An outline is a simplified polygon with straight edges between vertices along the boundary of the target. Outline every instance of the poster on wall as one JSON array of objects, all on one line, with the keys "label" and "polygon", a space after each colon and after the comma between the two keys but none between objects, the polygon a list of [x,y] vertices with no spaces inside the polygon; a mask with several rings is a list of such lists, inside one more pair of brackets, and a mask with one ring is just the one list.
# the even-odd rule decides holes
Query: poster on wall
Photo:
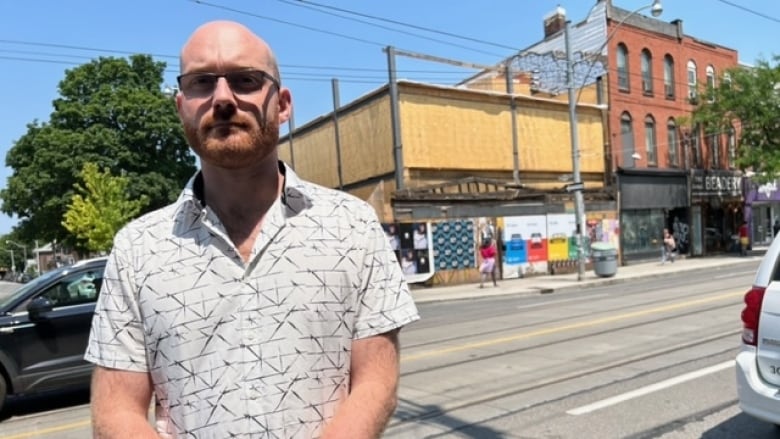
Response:
[{"label": "poster on wall", "polygon": [[576,234],[576,218],[574,214],[548,214],[547,219],[548,247],[548,261],[556,261],[575,260],[577,257]]},{"label": "poster on wall", "polygon": [[433,276],[434,266],[432,257],[433,253],[431,244],[432,240],[429,222],[415,222],[413,223],[390,223],[382,224],[383,228],[408,283],[414,283],[425,282]]},{"label": "poster on wall", "polygon": [[473,220],[452,220],[431,223],[432,234],[433,238],[433,256],[432,260],[436,261],[434,271],[445,270],[458,270],[472,268],[476,267],[475,248],[475,225]]},{"label": "poster on wall", "polygon": [[504,244],[503,278],[513,278],[547,272],[548,249],[546,217],[542,215],[528,216],[503,217],[503,232],[502,236]]}]

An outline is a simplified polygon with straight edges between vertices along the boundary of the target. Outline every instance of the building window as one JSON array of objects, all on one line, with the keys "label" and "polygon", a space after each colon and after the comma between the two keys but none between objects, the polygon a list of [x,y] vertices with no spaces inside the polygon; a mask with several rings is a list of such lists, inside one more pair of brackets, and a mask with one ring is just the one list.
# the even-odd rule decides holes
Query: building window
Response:
[{"label": "building window", "polygon": [[732,79],[731,76],[729,72],[725,72],[723,75],[722,82],[722,86],[729,89],[732,83]]},{"label": "building window", "polygon": [[720,136],[716,133],[711,133],[706,135],[706,145],[709,153],[710,163],[710,169],[718,169],[721,167],[720,158]]},{"label": "building window", "polygon": [[618,85],[618,89],[624,91],[629,91],[629,79],[628,56],[628,49],[623,43],[619,43],[617,47],[617,63]]},{"label": "building window", "polygon": [[737,141],[736,136],[736,131],[733,126],[730,126],[728,130],[728,145],[729,167],[733,169],[736,167],[736,145]]},{"label": "building window", "polygon": [[696,124],[693,129],[691,133],[691,144],[692,164],[694,168],[702,168],[702,161],[701,140],[700,142],[701,132],[700,125]]},{"label": "building window", "polygon": [[653,166],[653,165],[657,166],[657,150],[656,133],[655,122],[652,116],[647,116],[645,119],[645,131],[646,149],[647,161],[648,165]]},{"label": "building window", "polygon": [[714,98],[714,93],[716,84],[715,81],[715,71],[713,66],[708,65],[706,69],[706,83],[708,98],[709,102],[713,102]]},{"label": "building window", "polygon": [[664,59],[664,94],[667,99],[673,100],[675,97],[674,65],[674,61],[671,55],[667,54]]},{"label": "building window", "polygon": [[635,167],[635,159],[633,158],[634,152],[634,141],[631,115],[627,113],[623,113],[621,116],[620,127],[621,125],[621,141],[622,163],[624,167]]},{"label": "building window", "polygon": [[697,68],[695,62],[691,61],[688,62],[687,67],[688,94],[689,101],[692,103],[695,103],[698,97],[697,88],[698,85],[697,80]]},{"label": "building window", "polygon": [[643,93],[648,95],[652,95],[653,91],[652,61],[652,56],[648,49],[643,49],[641,53],[641,66],[642,88]]},{"label": "building window", "polygon": [[668,155],[669,166],[674,167],[679,167],[679,156],[678,152],[679,148],[679,142],[677,128],[674,119],[669,119],[667,126]]}]

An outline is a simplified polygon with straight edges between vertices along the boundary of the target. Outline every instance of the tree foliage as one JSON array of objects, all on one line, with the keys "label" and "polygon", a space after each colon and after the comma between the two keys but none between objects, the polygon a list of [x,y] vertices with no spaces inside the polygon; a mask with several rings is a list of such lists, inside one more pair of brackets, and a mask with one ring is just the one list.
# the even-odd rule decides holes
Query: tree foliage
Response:
[{"label": "tree foliage", "polygon": [[186,143],[173,101],[161,92],[165,62],[156,62],[148,55],[134,55],[128,58],[101,58],[67,71],[59,86],[59,97],[53,101],[54,109],[48,122],[34,121],[27,126],[27,132],[15,142],[6,157],[6,165],[12,169],[6,188],[0,192],[2,203],[0,210],[7,214],[15,214],[19,219],[16,233],[28,240],[57,241],[72,245],[76,244],[63,225],[64,215],[74,194],[74,187],[85,163],[94,163],[98,169],[108,168],[128,178],[127,194],[130,199],[148,198],[148,203],[141,213],[161,207],[175,200],[182,186],[195,170],[195,160]]},{"label": "tree foliage", "polygon": [[75,183],[76,194],[72,198],[64,217],[63,226],[69,231],[86,250],[93,252],[107,252],[111,249],[114,236],[119,229],[136,216],[148,202],[148,198],[144,195],[140,199],[130,200],[127,191],[130,179],[120,176],[112,176],[108,168],[101,172],[95,163],[86,163],[80,175],[83,183]]},{"label": "tree foliage", "polygon": [[772,62],[761,60],[753,67],[740,67],[731,69],[725,73],[716,87],[704,91],[702,98],[693,113],[693,122],[701,124],[705,133],[727,133],[734,129],[737,134],[737,167],[744,170],[749,169],[756,173],[756,179],[763,182],[775,179],[780,173],[780,93],[780,57],[775,56]]}]

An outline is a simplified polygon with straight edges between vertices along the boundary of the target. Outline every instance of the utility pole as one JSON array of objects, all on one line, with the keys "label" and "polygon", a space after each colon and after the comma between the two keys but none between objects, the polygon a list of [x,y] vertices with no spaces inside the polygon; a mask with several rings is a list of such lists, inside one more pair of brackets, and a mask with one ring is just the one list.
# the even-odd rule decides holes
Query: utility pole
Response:
[{"label": "utility pole", "polygon": [[570,130],[572,161],[572,168],[575,205],[575,214],[577,251],[578,281],[582,280],[584,276],[585,266],[585,257],[583,233],[584,227],[584,203],[582,191],[583,189],[580,168],[580,152],[578,136],[577,111],[576,108],[577,103],[575,90],[574,77],[574,64],[570,38],[570,21],[566,20],[564,30],[565,46],[567,66],[568,104],[570,123]]}]

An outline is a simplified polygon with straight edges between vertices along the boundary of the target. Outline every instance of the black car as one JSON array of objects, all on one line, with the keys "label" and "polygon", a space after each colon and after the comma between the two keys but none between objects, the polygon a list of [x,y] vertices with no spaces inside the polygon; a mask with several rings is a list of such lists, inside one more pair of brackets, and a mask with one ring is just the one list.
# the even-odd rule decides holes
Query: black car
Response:
[{"label": "black car", "polygon": [[7,395],[18,395],[88,386],[93,366],[83,359],[88,339],[96,301],[103,280],[106,258],[97,258],[83,261],[48,272],[9,293],[0,292],[0,411]]}]

